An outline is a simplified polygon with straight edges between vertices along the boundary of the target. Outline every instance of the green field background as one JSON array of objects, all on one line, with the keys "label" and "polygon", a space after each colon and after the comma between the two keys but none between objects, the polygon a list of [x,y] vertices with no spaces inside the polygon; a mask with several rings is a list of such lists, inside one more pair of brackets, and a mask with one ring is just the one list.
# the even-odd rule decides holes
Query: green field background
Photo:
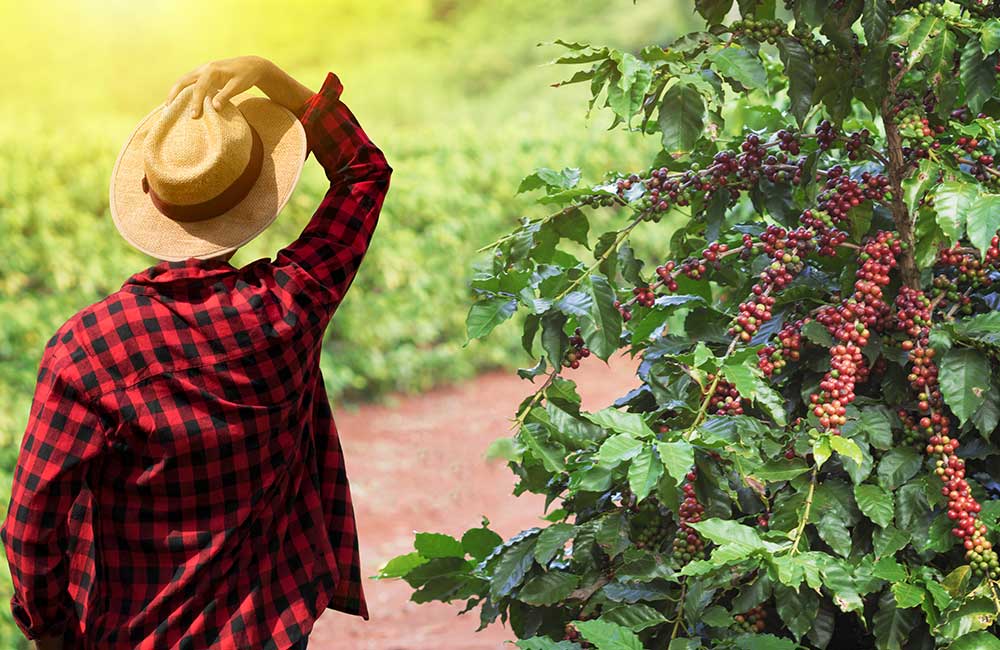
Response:
[{"label": "green field background", "polygon": [[[0,512],[7,505],[11,475],[28,412],[43,344],[74,312],[118,289],[128,276],[157,262],[125,244],[113,226],[108,211],[108,178],[118,150],[138,120],[161,102],[177,77],[205,61],[243,54],[264,55],[316,90],[328,71],[337,71],[345,85],[344,99],[395,168],[392,185],[374,240],[357,280],[328,330],[322,365],[331,397],[340,403],[378,399],[393,391],[415,392],[471,377],[485,368],[530,362],[517,343],[517,327],[500,328],[487,342],[465,346],[464,320],[470,299],[468,280],[476,249],[511,229],[520,215],[541,215],[528,197],[514,195],[519,179],[537,167],[582,166],[585,182],[598,181],[606,170],[645,166],[657,143],[619,130],[607,132],[610,114],[599,112],[586,119],[586,86],[549,87],[573,71],[545,64],[561,53],[558,47],[537,45],[558,38],[637,48],[695,27],[695,17],[665,0],[624,1],[426,0],[303,2],[81,0],[76,2],[0,3],[0,60],[6,62],[0,86],[0,356]],[[271,255],[300,232],[325,189],[323,171],[310,159],[292,199],[275,224],[232,258],[237,266]],[[0,561],[0,649],[24,647],[10,617],[7,565]]]}]

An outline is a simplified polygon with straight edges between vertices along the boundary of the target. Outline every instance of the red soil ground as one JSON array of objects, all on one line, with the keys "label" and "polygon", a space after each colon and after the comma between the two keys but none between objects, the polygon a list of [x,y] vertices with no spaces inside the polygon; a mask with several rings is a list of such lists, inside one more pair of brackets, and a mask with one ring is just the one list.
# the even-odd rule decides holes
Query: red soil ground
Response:
[{"label": "red soil ground", "polygon": [[[345,452],[359,528],[364,576],[371,576],[390,558],[413,550],[413,532],[442,532],[458,536],[468,528],[478,526],[484,514],[490,519],[491,527],[505,538],[538,523],[545,499],[529,494],[516,498],[511,494],[515,479],[503,461],[486,461],[484,453],[493,439],[510,434],[511,416],[522,398],[532,391],[532,385],[511,373],[490,373],[466,384],[399,399],[391,404],[360,407],[357,411],[338,410],[335,415]],[[366,621],[329,610],[316,622],[309,644],[310,650],[494,650],[514,647],[504,642],[515,638],[509,629],[497,624],[477,634],[478,610],[457,617],[463,603],[417,605],[408,600],[413,591],[401,580],[377,581],[366,578],[365,585],[371,619]],[[624,357],[613,359],[610,368],[595,358],[566,376],[577,381],[586,410],[598,410],[637,385],[634,362]]]}]

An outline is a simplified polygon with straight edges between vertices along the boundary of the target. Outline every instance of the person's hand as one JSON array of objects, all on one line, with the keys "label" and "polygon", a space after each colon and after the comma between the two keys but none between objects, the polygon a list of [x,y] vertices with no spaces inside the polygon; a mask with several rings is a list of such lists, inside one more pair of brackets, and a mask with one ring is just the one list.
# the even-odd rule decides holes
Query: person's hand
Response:
[{"label": "person's hand", "polygon": [[168,96],[167,103],[171,102],[183,88],[194,85],[192,117],[197,118],[201,115],[204,99],[209,96],[213,96],[213,105],[217,111],[234,96],[258,84],[264,76],[271,63],[265,59],[257,56],[242,56],[206,63],[183,76],[172,87]]}]

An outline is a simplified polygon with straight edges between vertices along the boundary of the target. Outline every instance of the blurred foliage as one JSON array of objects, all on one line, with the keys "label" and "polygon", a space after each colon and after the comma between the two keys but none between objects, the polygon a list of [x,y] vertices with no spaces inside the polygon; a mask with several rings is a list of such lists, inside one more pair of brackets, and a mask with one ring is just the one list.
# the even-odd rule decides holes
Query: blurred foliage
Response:
[{"label": "blurred foliage", "polygon": [[[80,309],[118,289],[127,277],[157,262],[125,244],[109,219],[107,193],[109,174],[119,148],[139,120],[162,100],[177,77],[207,60],[251,53],[270,58],[308,85],[317,89],[328,69],[338,72],[345,84],[344,98],[395,168],[392,187],[367,260],[329,330],[323,364],[328,389],[338,401],[371,399],[391,390],[414,391],[469,377],[481,369],[523,358],[512,327],[486,344],[462,345],[469,292],[467,276],[477,246],[510,229],[530,201],[513,193],[525,169],[574,163],[591,182],[600,170],[648,160],[651,145],[638,137],[609,136],[605,115],[586,128],[578,107],[587,90],[576,86],[539,93],[538,89],[559,80],[559,71],[542,65],[559,53],[536,45],[554,37],[598,41],[624,49],[667,39],[694,25],[694,17],[654,2],[637,7],[589,0],[549,3],[438,0],[326,2],[210,2],[156,0],[139,4],[116,0],[0,3],[0,55],[7,62],[0,97],[0,240],[7,246],[0,262],[0,508],[7,505],[13,465],[27,417],[42,347],[58,326]],[[325,187],[321,168],[309,161],[294,196],[275,225],[232,259],[237,266],[271,254],[301,232]],[[0,562],[0,648],[16,648],[20,638],[9,617],[7,563]]]}]

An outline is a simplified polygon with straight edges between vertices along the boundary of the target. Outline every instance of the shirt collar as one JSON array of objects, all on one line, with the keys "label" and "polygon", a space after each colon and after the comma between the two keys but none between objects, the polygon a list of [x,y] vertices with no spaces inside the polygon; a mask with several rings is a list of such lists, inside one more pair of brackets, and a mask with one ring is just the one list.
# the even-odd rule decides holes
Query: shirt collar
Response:
[{"label": "shirt collar", "polygon": [[199,284],[218,279],[238,270],[228,262],[217,258],[203,259],[193,257],[179,261],[162,261],[129,277],[123,285],[152,286],[171,284]]}]

